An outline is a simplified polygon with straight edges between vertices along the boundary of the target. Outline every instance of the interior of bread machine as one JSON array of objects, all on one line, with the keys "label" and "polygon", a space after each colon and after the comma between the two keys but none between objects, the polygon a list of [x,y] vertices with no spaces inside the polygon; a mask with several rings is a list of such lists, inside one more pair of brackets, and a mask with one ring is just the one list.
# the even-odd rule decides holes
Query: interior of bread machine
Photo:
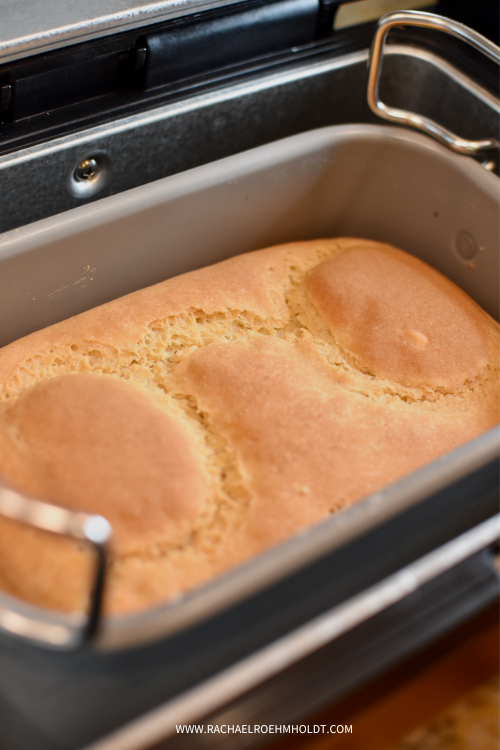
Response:
[{"label": "interior of bread machine", "polygon": [[[2,201],[0,247],[1,345],[147,285],[246,251],[287,242],[337,236],[366,237],[400,247],[443,272],[497,320],[499,299],[497,133],[499,104],[491,90],[500,53],[494,44],[457,23],[420,12],[390,15],[377,27],[367,76],[367,37],[373,37],[373,23],[330,33],[338,3],[320,3],[320,21],[330,27],[313,42],[307,36],[314,4],[314,35],[318,31],[317,2],[271,2],[273,12],[293,5],[292,21],[284,29],[286,54],[263,47],[250,63],[215,57],[214,73],[201,75],[195,67],[181,71],[181,81],[165,79],[163,27],[132,34],[135,82],[147,57],[147,84],[112,112],[103,94],[83,128],[85,105],[78,101],[59,107],[50,90],[40,108],[55,114],[48,129],[25,90],[41,85],[39,76],[51,54],[64,63],[68,47],[46,52],[41,69],[32,68],[33,50],[9,68],[11,78],[25,66],[21,83],[3,85]],[[19,738],[19,721],[28,717],[27,744],[35,738],[38,747],[79,747],[149,709],[168,702],[321,618],[364,596],[369,604],[342,624],[290,643],[286,658],[255,660],[253,678],[242,668],[237,689],[234,682],[210,704],[208,681],[203,702],[181,716],[204,715],[330,642],[419,591],[420,609],[432,623],[424,642],[492,600],[497,589],[490,551],[497,541],[498,434],[495,429],[310,530],[179,599],[134,615],[100,619],[101,595],[105,593],[108,528],[100,519],[24,496],[6,485],[0,491],[0,513],[41,530],[84,540],[97,560],[88,613],[64,615],[32,606],[0,593],[0,660],[14,690],[9,696],[11,737]],[[456,608],[449,603],[436,616],[436,587],[425,609],[424,585],[441,580],[457,588]],[[481,554],[480,585],[460,590],[460,564]],[[233,33],[234,18],[217,10],[211,16],[210,44]],[[410,629],[385,663],[411,652],[421,642]],[[135,682],[148,674],[149,689],[128,690],[122,683],[123,670]],[[185,43],[206,43],[198,25]],[[118,35],[99,43],[115,54]],[[101,709],[110,690],[114,697],[112,714]],[[356,685],[354,666],[340,691]],[[87,59],[84,42],[71,64]],[[60,700],[72,705],[61,724]],[[21,687],[27,678],[32,686],[29,701]],[[276,39],[276,17],[265,18]],[[78,653],[66,653],[89,642],[91,648]],[[185,40],[179,31],[176,43],[183,52]],[[474,50],[470,58],[463,52],[466,42]],[[244,2],[238,13],[254,13]]]}]

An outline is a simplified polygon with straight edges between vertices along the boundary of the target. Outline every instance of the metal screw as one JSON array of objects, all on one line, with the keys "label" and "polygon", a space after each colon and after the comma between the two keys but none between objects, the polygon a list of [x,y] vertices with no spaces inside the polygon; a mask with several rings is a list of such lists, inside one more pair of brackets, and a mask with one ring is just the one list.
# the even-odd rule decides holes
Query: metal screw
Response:
[{"label": "metal screw", "polygon": [[75,179],[79,182],[88,182],[92,180],[98,174],[99,170],[99,166],[98,161],[94,158],[87,158],[82,161],[75,169],[74,174]]}]

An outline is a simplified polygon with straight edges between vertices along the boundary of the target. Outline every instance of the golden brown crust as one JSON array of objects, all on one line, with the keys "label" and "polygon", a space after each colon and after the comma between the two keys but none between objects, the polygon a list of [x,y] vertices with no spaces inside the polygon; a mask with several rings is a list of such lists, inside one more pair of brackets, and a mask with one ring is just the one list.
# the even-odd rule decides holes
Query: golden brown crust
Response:
[{"label": "golden brown crust", "polygon": [[379,403],[352,389],[349,377],[319,366],[309,341],[301,341],[292,350],[287,342],[277,337],[261,337],[231,345],[213,344],[200,350],[180,365],[176,372],[175,385],[183,392],[189,392],[196,398],[199,408],[208,414],[215,429],[225,434],[239,457],[242,470],[247,476],[253,503],[244,521],[253,552],[286,537],[329,513],[346,506],[432,460],[445,449],[450,450],[495,425],[495,418],[479,405],[464,419],[457,415],[415,407],[402,409],[400,403]]},{"label": "golden brown crust", "polygon": [[280,321],[287,317],[288,313],[282,294],[282,285],[285,281],[288,269],[278,249],[271,248],[259,252],[257,256],[246,254],[166,281],[120,298],[25,337],[4,348],[0,360],[0,382],[4,396],[11,377],[17,375],[32,358],[49,351],[70,350],[64,354],[70,355],[85,343],[90,351],[108,346],[111,350],[133,348],[151,328],[154,321],[181,316],[192,309],[210,317],[228,309],[244,311],[258,318]]},{"label": "golden brown crust", "polygon": [[190,535],[205,507],[210,493],[210,483],[198,439],[196,434],[160,396],[133,382],[93,374],[72,373],[45,380],[30,388],[4,410],[0,432],[0,450],[3,474],[12,484],[20,486],[35,496],[104,515],[113,525],[115,547],[118,554],[131,554],[144,547],[160,543],[178,546]]},{"label": "golden brown crust", "polygon": [[375,252],[363,242],[349,247],[316,267],[305,279],[305,285],[311,300],[325,320],[339,345],[353,356],[361,366],[377,376],[408,386],[453,391],[468,381],[472,381],[485,369],[492,357],[492,326],[486,314],[461,290],[439,273],[416,258],[389,246],[379,247]]},{"label": "golden brown crust", "polygon": [[[364,240],[342,239],[296,243],[247,254],[143,290],[20,340],[0,351],[0,473],[24,490],[63,504],[105,514],[116,531],[107,610],[115,612],[144,608],[186,590],[410,472],[498,423],[498,327],[470,300],[434,270],[393,248]],[[78,547],[2,519],[0,523],[0,586],[39,604],[64,609],[77,607],[87,587],[85,556]]]}]

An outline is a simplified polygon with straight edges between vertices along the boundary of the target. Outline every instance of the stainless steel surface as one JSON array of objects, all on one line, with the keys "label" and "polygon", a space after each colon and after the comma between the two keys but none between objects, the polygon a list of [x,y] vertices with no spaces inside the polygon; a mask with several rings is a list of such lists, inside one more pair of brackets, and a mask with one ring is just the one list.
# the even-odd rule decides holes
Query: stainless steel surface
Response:
[{"label": "stainless steel surface", "polygon": [[[495,62],[500,64],[500,48],[478,33],[455,21],[433,14],[415,11],[405,11],[386,14],[379,21],[370,52],[369,63],[369,74],[367,96],[370,107],[374,113],[387,120],[416,128],[434,137],[441,143],[462,154],[473,155],[479,152],[499,148],[500,144],[496,138],[492,138],[471,141],[458,136],[428,117],[385,105],[379,98],[379,88],[385,41],[389,30],[396,26],[414,26],[438,30],[448,33],[468,43]],[[490,170],[495,167],[495,161],[490,160],[484,165]]]},{"label": "stainless steel surface", "polygon": [[389,577],[378,584],[318,617],[243,661],[238,663],[211,679],[99,741],[88,746],[83,750],[141,750],[176,733],[176,725],[189,724],[208,714],[314,651],[416,591],[425,584],[479,551],[487,548],[500,538],[500,515],[497,515]]},{"label": "stainless steel surface", "polygon": [[44,0],[43,4],[35,0],[0,0],[0,63],[7,62],[43,52],[115,33],[145,26],[207,9],[233,4],[237,0],[160,0],[153,2],[145,0],[87,0],[83,3],[76,0]]},{"label": "stainless steel surface", "polygon": [[[170,104],[0,157],[0,233],[67,210],[91,201],[115,194],[296,133],[335,124],[376,121],[366,104],[366,65],[368,49],[349,55],[296,66],[290,69]],[[381,86],[385,100],[400,106],[413,107],[451,127],[460,122],[461,132],[468,138],[479,138],[498,131],[500,108],[496,99],[453,67],[429,52],[408,47],[388,45]],[[75,191],[74,180],[69,180],[80,161],[97,153],[107,157],[112,168],[107,169],[103,189],[93,195]],[[271,110],[274,117],[263,116]],[[50,174],[50,191],[46,187]]]},{"label": "stainless steel surface", "polygon": [[342,3],[335,14],[334,25],[335,30],[345,29],[356,25],[378,20],[383,15],[387,13],[399,10],[406,10],[410,8],[414,10],[431,6],[436,4],[436,0],[355,0],[355,2],[346,3]]},{"label": "stainless steel surface", "polygon": [[[286,241],[326,236],[352,235],[364,236],[398,245],[438,268],[496,316],[498,299],[498,178],[482,169],[475,161],[454,154],[422,135],[386,126],[352,125],[334,127],[302,134],[123,193],[5,234],[0,241],[0,296],[4,342],[156,281],[249,250]],[[494,430],[378,494],[188,597],[136,616],[106,619],[99,641],[102,648],[115,648],[150,641],[199,621],[252,594],[360,533],[426,498],[437,487],[443,487],[493,460],[498,453],[498,430]],[[474,255],[465,259],[455,251],[464,231],[471,240]]]},{"label": "stainless steel surface", "polygon": [[3,483],[0,483],[0,515],[40,530],[90,544],[95,556],[95,571],[92,583],[87,616],[71,615],[52,616],[45,610],[30,606],[0,592],[0,630],[11,635],[17,636],[40,645],[62,649],[74,648],[81,645],[95,635],[101,604],[107,559],[107,548],[111,535],[111,527],[107,520],[101,516],[71,510],[24,495]]}]

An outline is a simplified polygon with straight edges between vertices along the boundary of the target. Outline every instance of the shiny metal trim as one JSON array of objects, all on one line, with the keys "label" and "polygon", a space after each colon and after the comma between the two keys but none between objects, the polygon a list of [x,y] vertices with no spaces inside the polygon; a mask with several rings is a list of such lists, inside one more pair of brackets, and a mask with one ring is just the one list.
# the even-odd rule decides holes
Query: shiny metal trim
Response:
[{"label": "shiny metal trim", "polygon": [[[433,579],[495,543],[500,537],[500,513],[463,534],[344,603],[334,608],[184,694],[125,726],[93,744],[87,746],[82,750],[141,750],[175,733],[176,724],[187,724],[197,721],[201,715],[206,716],[281,671],[408,596]],[[495,570],[493,554],[491,570]]]},{"label": "shiny metal trim", "polygon": [[[500,148],[500,142],[494,138],[475,141],[471,141],[461,138],[429,118],[385,105],[379,98],[379,88],[386,37],[392,27],[404,25],[408,25],[444,31],[468,43],[494,61],[500,64],[500,48],[478,33],[459,23],[434,14],[414,11],[388,13],[380,19],[372,44],[369,57],[369,76],[367,92],[368,104],[374,113],[384,119],[403,125],[414,127],[437,139],[442,144],[461,154],[474,155],[481,151]],[[484,166],[491,170],[496,164],[489,160]]]},{"label": "shiny metal trim", "polygon": [[67,509],[51,503],[23,495],[3,482],[0,485],[0,515],[43,531],[87,543],[91,546],[95,556],[95,569],[89,607],[87,615],[62,615],[56,618],[46,616],[53,613],[26,604],[17,600],[13,597],[0,593],[0,630],[12,635],[49,647],[61,649],[76,648],[93,637],[97,630],[105,582],[107,549],[111,535],[111,527],[108,521],[101,516]]}]

